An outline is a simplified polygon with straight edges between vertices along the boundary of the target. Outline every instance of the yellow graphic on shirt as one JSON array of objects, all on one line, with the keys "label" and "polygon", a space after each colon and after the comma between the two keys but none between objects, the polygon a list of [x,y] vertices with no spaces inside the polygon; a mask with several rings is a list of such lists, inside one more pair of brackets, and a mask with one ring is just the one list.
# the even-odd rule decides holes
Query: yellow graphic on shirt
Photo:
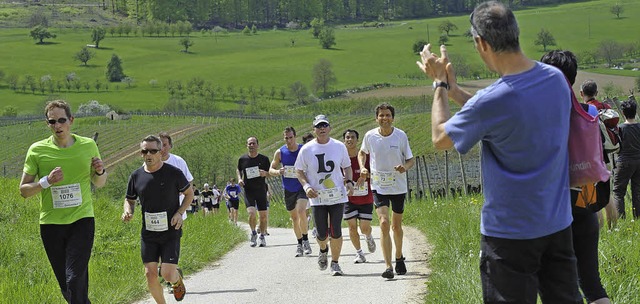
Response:
[{"label": "yellow graphic on shirt", "polygon": [[319,184],[320,183],[327,189],[333,188],[335,187],[335,183],[334,182],[331,178],[331,174],[327,174],[324,178],[319,180]]}]

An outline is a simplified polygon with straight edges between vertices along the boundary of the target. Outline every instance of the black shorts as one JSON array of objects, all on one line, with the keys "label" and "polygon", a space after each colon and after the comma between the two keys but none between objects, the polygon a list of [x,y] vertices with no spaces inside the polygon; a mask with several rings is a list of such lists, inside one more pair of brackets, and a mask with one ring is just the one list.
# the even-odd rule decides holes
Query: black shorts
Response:
[{"label": "black shorts", "polygon": [[305,189],[300,189],[299,191],[295,192],[290,192],[286,190],[284,190],[285,203],[287,211],[291,211],[295,209],[299,200],[302,199],[306,200],[308,199],[304,190]]},{"label": "black shorts", "polygon": [[344,220],[349,220],[353,218],[358,218],[356,219],[371,221],[373,217],[373,204],[368,204],[360,205],[354,204],[350,202],[346,202],[344,210]]},{"label": "black shorts", "polygon": [[378,208],[384,206],[389,207],[391,204],[391,208],[394,213],[401,214],[404,212],[404,206],[405,202],[406,194],[393,194],[391,195],[379,194],[375,191],[372,191],[373,194],[375,207]]},{"label": "black shorts", "polygon": [[213,209],[219,209],[220,208],[220,204],[218,203],[214,204],[211,206]]},{"label": "black shorts", "polygon": [[238,210],[239,208],[239,200],[229,200],[229,208],[234,208],[232,209]]},{"label": "black shorts", "polygon": [[264,211],[268,210],[268,205],[267,196],[266,192],[260,191],[255,191],[251,193],[247,191],[243,194],[245,194],[245,203],[247,208],[251,207],[255,207],[259,211]]},{"label": "black shorts", "polygon": [[179,237],[175,238],[172,238],[161,241],[157,240],[148,241],[141,237],[141,256],[143,263],[158,262],[161,257],[162,263],[178,264],[179,260],[180,248],[180,238]]},{"label": "black shorts", "polygon": [[576,266],[576,259],[573,248],[571,226],[565,229],[547,236],[533,239],[517,240],[492,237],[481,235],[481,244],[480,269],[484,303],[528,303],[535,304],[539,292],[543,303],[583,303],[582,298],[578,290],[578,280]]},{"label": "black shorts", "polygon": [[203,208],[210,210],[213,208],[213,203],[211,202],[203,202]]}]

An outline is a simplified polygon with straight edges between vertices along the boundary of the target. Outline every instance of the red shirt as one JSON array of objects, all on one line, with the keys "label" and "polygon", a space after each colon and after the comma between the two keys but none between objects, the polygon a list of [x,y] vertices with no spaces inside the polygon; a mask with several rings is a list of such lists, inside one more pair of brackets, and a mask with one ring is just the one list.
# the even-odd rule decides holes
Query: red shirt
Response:
[{"label": "red shirt", "polygon": [[[364,196],[349,196],[348,198],[350,203],[357,205],[365,205],[373,203],[373,196],[371,190],[370,180],[368,177],[366,180],[368,190],[368,194]],[[350,157],[351,162],[351,166],[353,173],[353,180],[355,184],[359,178],[360,174],[360,169],[357,157]],[[365,167],[368,169],[370,168],[369,159],[368,153],[366,157]]]}]

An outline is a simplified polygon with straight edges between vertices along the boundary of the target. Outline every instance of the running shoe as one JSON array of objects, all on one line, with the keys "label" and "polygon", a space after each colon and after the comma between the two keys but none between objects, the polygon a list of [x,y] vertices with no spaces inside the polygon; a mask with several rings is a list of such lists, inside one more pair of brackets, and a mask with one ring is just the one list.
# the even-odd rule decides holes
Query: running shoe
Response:
[{"label": "running shoe", "polygon": [[265,237],[264,235],[260,235],[259,242],[259,247],[266,247],[266,242]]},{"label": "running shoe", "polygon": [[328,265],[328,256],[327,258],[328,252],[320,252],[318,256],[318,265],[320,270],[326,270]]},{"label": "running shoe", "polygon": [[405,262],[405,258],[403,255],[400,259],[396,259],[396,263],[395,270],[398,275],[405,275],[407,272],[406,266],[404,260]]},{"label": "running shoe", "polygon": [[332,276],[342,276],[343,274],[343,273],[338,263],[332,261],[331,264],[331,270]]},{"label": "running shoe", "polygon": [[382,273],[382,277],[387,279],[391,279],[394,278],[394,273],[392,267],[388,268]]},{"label": "running shoe", "polygon": [[374,237],[366,237],[366,241],[368,249],[368,250],[370,253],[374,253],[376,250],[376,244],[373,238]]},{"label": "running shoe", "polygon": [[309,255],[313,252],[312,251],[310,244],[308,240],[303,240],[302,242],[302,246],[304,250],[304,254]]},{"label": "running shoe", "polygon": [[317,229],[314,227],[312,231],[312,236],[313,238],[317,238]]},{"label": "running shoe", "polygon": [[252,234],[251,237],[250,241],[250,245],[251,247],[255,247],[257,244],[256,239],[257,241],[257,234]]},{"label": "running shoe", "polygon": [[304,255],[302,244],[297,244],[296,254],[295,257],[300,257]]},{"label": "running shoe", "polygon": [[172,285],[173,294],[176,301],[182,301],[184,298],[186,293],[186,289],[184,284],[183,281],[182,276],[180,276],[178,282]]},{"label": "running shoe", "polygon": [[354,261],[354,263],[358,264],[359,263],[365,263],[366,261],[366,259],[362,251],[357,251],[356,253],[356,257]]}]

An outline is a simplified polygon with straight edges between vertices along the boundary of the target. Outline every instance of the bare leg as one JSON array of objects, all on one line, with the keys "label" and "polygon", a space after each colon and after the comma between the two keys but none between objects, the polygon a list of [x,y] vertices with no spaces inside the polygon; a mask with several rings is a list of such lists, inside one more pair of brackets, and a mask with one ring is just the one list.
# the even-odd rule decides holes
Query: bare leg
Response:
[{"label": "bare leg", "polygon": [[166,303],[165,301],[162,287],[159,282],[158,277],[158,263],[156,262],[144,263],[145,270],[145,274],[149,290],[156,303],[162,304]]},{"label": "bare leg", "polygon": [[268,222],[268,210],[258,211],[259,215],[260,229],[261,233],[266,235],[267,234]]},{"label": "bare leg", "polygon": [[358,232],[357,225],[357,220],[354,216],[354,218],[348,220],[349,232],[349,236],[351,241],[353,245],[356,250],[360,250],[361,248],[360,236]]},{"label": "bare leg", "polygon": [[392,221],[393,237],[396,250],[395,255],[396,259],[402,258],[403,240],[403,235],[402,220],[403,214],[393,213],[392,216]]},{"label": "bare leg", "polygon": [[377,207],[376,211],[378,215],[380,225],[381,233],[380,242],[384,259],[385,260],[386,268],[392,268],[391,255],[392,243],[390,235],[390,225],[388,212],[390,211],[388,206]]},{"label": "bare leg", "polygon": [[343,238],[341,237],[339,238],[331,238],[330,240],[331,254],[332,261],[338,261],[341,253],[341,250],[343,242]]},{"label": "bare leg", "polygon": [[248,214],[248,218],[249,224],[251,231],[255,231],[257,222],[256,215],[257,212],[255,207],[248,207],[247,210]]}]

